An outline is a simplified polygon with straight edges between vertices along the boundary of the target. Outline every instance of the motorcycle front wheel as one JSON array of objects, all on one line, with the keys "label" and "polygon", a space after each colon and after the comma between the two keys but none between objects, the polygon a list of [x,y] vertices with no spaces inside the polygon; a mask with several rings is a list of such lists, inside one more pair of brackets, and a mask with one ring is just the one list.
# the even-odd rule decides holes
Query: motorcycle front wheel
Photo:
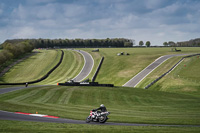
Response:
[{"label": "motorcycle front wheel", "polygon": [[86,123],[89,123],[91,121],[91,117],[89,115],[86,119]]}]

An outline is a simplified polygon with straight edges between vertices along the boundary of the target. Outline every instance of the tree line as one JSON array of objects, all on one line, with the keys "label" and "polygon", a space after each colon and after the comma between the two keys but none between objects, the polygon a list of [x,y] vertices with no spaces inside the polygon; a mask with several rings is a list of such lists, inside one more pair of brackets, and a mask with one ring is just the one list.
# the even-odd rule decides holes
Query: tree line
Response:
[{"label": "tree line", "polygon": [[86,47],[132,47],[134,45],[134,41],[130,39],[121,38],[117,38],[109,39],[111,38],[103,39],[43,39],[39,38],[41,39],[20,39],[6,40],[5,42],[13,43],[17,43],[25,41],[27,41],[36,48],[67,48]]},{"label": "tree line", "polygon": [[17,58],[22,55],[26,53],[30,52],[34,49],[33,44],[32,46],[29,42],[25,41],[22,41],[24,42],[17,43],[13,43],[5,42],[1,45],[2,51],[0,51],[0,67],[6,62],[12,59]]},{"label": "tree line", "polygon": [[192,39],[188,41],[178,42],[176,43],[172,41],[166,42],[163,43],[164,46],[181,47],[200,47],[200,38],[195,38],[197,39]]}]

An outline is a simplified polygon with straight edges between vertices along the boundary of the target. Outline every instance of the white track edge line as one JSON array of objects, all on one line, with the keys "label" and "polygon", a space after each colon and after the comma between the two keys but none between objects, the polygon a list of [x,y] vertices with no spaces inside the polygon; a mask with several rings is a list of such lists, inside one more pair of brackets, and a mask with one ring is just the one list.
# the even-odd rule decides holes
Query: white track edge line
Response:
[{"label": "white track edge line", "polygon": [[153,62],[146,67],[136,75],[129,80],[123,85],[121,86],[126,86],[124,85],[128,84],[129,81],[130,83],[130,81],[141,73],[147,68],[159,59],[163,57],[164,56],[161,56],[159,57]]}]

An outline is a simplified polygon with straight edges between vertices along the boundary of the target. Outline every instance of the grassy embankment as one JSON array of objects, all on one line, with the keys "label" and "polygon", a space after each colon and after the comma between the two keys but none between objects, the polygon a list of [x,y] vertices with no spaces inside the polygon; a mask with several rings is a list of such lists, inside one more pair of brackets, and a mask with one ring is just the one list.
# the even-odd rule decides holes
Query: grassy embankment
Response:
[{"label": "grassy embankment", "polygon": [[[111,83],[117,86],[121,86],[142,70],[156,59],[162,55],[175,54],[192,53],[196,53],[200,51],[200,48],[178,48],[182,50],[181,52],[171,52],[171,48],[99,48],[100,52],[92,52],[91,53],[92,49],[81,49],[90,53],[98,64],[102,56],[106,57],[105,58],[100,71],[97,77],[96,81],[102,83]],[[128,53],[131,55],[127,55],[117,56],[117,53],[119,53],[122,52]]]},{"label": "grassy embankment", "polygon": [[57,83],[63,83],[67,81],[68,81],[76,76],[81,70],[84,64],[84,60],[82,55],[74,51],[68,50],[64,50],[64,56],[63,61],[60,65],[48,78],[43,81],[38,83],[39,84],[48,84],[55,85]]},{"label": "grassy embankment", "polygon": [[189,94],[194,95],[199,97],[200,95],[200,69],[199,71],[200,63],[200,58],[197,57],[199,56],[194,56],[196,57],[187,58],[181,63],[180,63],[178,67],[177,67],[169,74],[163,78],[161,80],[151,87],[149,89],[165,91],[169,92],[173,92]]},{"label": "grassy embankment", "polygon": [[40,78],[44,75],[59,61],[56,60],[59,60],[61,54],[62,53],[55,50],[40,50],[39,53],[38,53],[23,61],[17,64],[8,71],[4,76],[0,78],[1,80],[1,82],[9,82],[7,83],[14,82],[23,82],[35,80]]},{"label": "grassy embankment", "polygon": [[54,86],[47,86],[43,87],[31,88],[13,92],[6,94],[2,94],[0,97],[0,110],[17,111],[35,113],[36,111],[42,114],[55,115],[63,118],[67,118],[84,120],[88,114],[90,110],[99,106],[102,102],[107,106],[109,111],[111,111],[110,120],[108,121],[119,122],[151,123],[170,124],[200,124],[200,120],[199,111],[200,107],[199,104],[200,98],[192,96],[179,94],[148,90],[127,88],[123,87],[108,88],[104,87],[101,88],[97,87],[76,87]]},{"label": "grassy embankment", "polygon": [[[13,82],[23,82],[35,80],[40,78],[43,76],[58,63],[59,59],[60,59],[61,51],[53,50],[40,50],[36,55],[32,56],[24,61],[20,63],[19,63],[9,70],[4,76],[0,78],[0,82],[8,82],[6,83]],[[79,54],[77,52],[66,50],[64,50],[65,55],[64,53],[63,63],[45,80],[37,84],[55,84],[58,82],[64,82],[68,79],[75,77],[80,71],[83,65],[83,57]]]}]

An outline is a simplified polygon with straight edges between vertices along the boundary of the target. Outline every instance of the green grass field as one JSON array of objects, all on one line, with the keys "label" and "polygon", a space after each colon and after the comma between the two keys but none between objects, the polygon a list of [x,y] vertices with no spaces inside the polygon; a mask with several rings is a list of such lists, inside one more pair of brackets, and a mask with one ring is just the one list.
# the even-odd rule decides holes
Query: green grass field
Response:
[{"label": "green grass field", "polygon": [[[48,84],[51,86],[36,87],[20,90],[0,95],[0,110],[4,110],[13,112],[18,111],[30,113],[35,113],[52,115],[66,118],[84,120],[88,116],[91,109],[96,108],[102,103],[106,105],[107,109],[111,112],[109,121],[112,122],[139,123],[170,124],[193,125],[200,125],[200,116],[199,112],[200,108],[200,72],[199,74],[200,59],[196,57],[186,59],[175,69],[169,74],[147,90],[141,89],[146,85],[165,72],[182,57],[174,57],[168,60],[161,65],[139,84],[138,88],[118,87],[109,88],[105,87],[68,87],[51,85],[60,82],[64,82],[78,73],[83,65],[83,57],[79,54],[72,51],[64,50],[65,56],[62,64],[45,80],[37,84]],[[91,79],[95,71],[102,56],[106,57],[103,64],[96,81],[102,83],[112,83],[118,86],[122,85],[131,78],[160,56],[168,54],[177,54],[177,52],[171,52],[169,48],[100,48],[100,52],[91,52],[92,49],[81,49],[88,52],[93,56],[95,63],[94,68],[88,77]],[[0,120],[0,132],[87,132],[200,132],[200,127],[140,127],[118,126],[88,125],[62,124],[33,122],[24,122]],[[1,82],[14,82],[31,80],[43,75],[57,63],[61,53],[60,51],[50,50],[42,51],[14,67],[1,79]],[[198,53],[200,48],[179,48],[183,51],[180,53]],[[126,52],[131,55],[116,56],[120,52]],[[21,70],[27,70],[34,73],[29,75]],[[39,68],[44,71],[38,71]],[[1,89],[6,86],[0,86]],[[46,60],[48,57],[49,61]]]},{"label": "green grass field", "polygon": [[7,83],[14,82],[24,82],[38,79],[45,75],[51,68],[57,64],[60,58],[61,52],[60,52],[53,50],[40,50],[39,53],[38,53],[23,61],[19,63],[13,67],[2,77],[0,79],[1,82],[9,82]]},{"label": "green grass field", "polygon": [[86,125],[68,124],[48,123],[37,122],[33,122],[13,121],[6,121],[0,120],[0,132],[11,132],[28,133],[26,132],[33,133],[37,132],[48,133],[62,132],[67,133],[103,133],[101,132],[110,133],[129,133],[131,132],[138,133],[138,132],[143,133],[184,133],[182,132],[189,133],[199,133],[200,129],[199,127],[159,127],[145,126],[147,127],[141,126],[115,126],[95,125]]},{"label": "green grass field", "polygon": [[[92,49],[81,49],[90,52],[92,56],[96,59],[100,60],[101,56],[104,56],[105,58],[100,71],[97,77],[96,81],[102,83],[111,83],[117,86],[121,86],[142,70],[160,56],[170,54],[194,53],[198,53],[200,50],[200,48],[179,48],[183,51],[176,53],[178,52],[171,52],[171,48],[99,48],[100,52],[92,52],[91,53]],[[117,56],[117,53],[119,53],[122,52],[129,53],[130,55]]]},{"label": "green grass field", "polygon": [[[4,76],[0,78],[0,82],[12,83],[21,82],[32,81],[40,78],[43,76],[58,63],[59,60],[61,55],[61,51],[57,50],[39,50],[39,53],[19,63],[10,69]],[[58,82],[65,82],[70,79],[76,76],[81,70],[84,63],[83,61],[83,57],[78,53],[73,51],[68,50],[64,50],[65,55],[64,53],[63,63],[45,80],[36,84],[55,84]]]},{"label": "green grass field", "polygon": [[75,77],[81,70],[83,66],[84,62],[83,56],[78,53],[74,51],[68,50],[64,50],[64,55],[63,62],[61,64],[49,77],[43,81],[36,84],[49,84],[54,85],[58,83],[63,83]]},{"label": "green grass field", "polygon": [[[57,116],[63,118],[67,118],[83,120],[88,116],[90,110],[99,106],[99,104],[104,103],[107,107],[107,108],[111,113],[109,116],[109,121],[112,122],[144,123],[175,124],[185,124],[200,125],[200,116],[199,112],[200,106],[199,105],[200,98],[190,95],[170,93],[151,90],[135,89],[123,87],[106,88],[104,87],[75,87],[53,86],[30,88],[9,93],[0,95],[0,110],[12,111],[13,112],[18,111],[32,113],[38,112],[40,114],[45,114]],[[142,132],[146,131],[151,132],[196,132],[200,131],[199,127],[161,127],[140,127],[118,126],[84,125],[64,124],[29,122],[6,121],[0,120],[1,126],[0,130],[7,132],[17,131],[20,132],[25,132],[29,131],[32,132],[36,131],[45,132],[51,131],[82,132],[93,132],[91,131],[100,132],[104,131],[117,132],[127,131],[125,132],[135,131]],[[26,127],[30,124],[30,128]],[[9,127],[10,123],[13,126]]]},{"label": "green grass field", "polygon": [[149,89],[165,91],[170,92],[182,93],[195,95],[199,97],[200,95],[200,73],[199,69],[200,65],[200,58],[197,57],[199,56],[194,56],[196,57],[187,58],[181,63],[180,63],[178,67],[177,67],[169,74],[163,78],[161,80],[151,87]]},{"label": "green grass field", "polygon": [[143,80],[136,86],[139,88],[143,88],[149,84],[157,78],[166,72],[178,62],[182,57],[182,56],[178,57],[173,57],[169,59],[159,66],[153,71]]},{"label": "green grass field", "polygon": [[54,115],[63,118],[67,118],[84,120],[88,115],[90,110],[98,107],[102,102],[106,105],[109,111],[111,111],[110,120],[108,121],[116,122],[120,122],[149,123],[172,124],[200,124],[200,116],[199,112],[200,106],[199,105],[200,98],[188,95],[177,94],[157,91],[150,90],[136,89],[121,87],[108,88],[104,87],[101,88],[97,87],[76,87],[54,86],[43,86],[45,87],[40,87],[25,89],[1,95],[0,98],[0,110],[27,112],[32,113],[38,112],[42,114]]}]

